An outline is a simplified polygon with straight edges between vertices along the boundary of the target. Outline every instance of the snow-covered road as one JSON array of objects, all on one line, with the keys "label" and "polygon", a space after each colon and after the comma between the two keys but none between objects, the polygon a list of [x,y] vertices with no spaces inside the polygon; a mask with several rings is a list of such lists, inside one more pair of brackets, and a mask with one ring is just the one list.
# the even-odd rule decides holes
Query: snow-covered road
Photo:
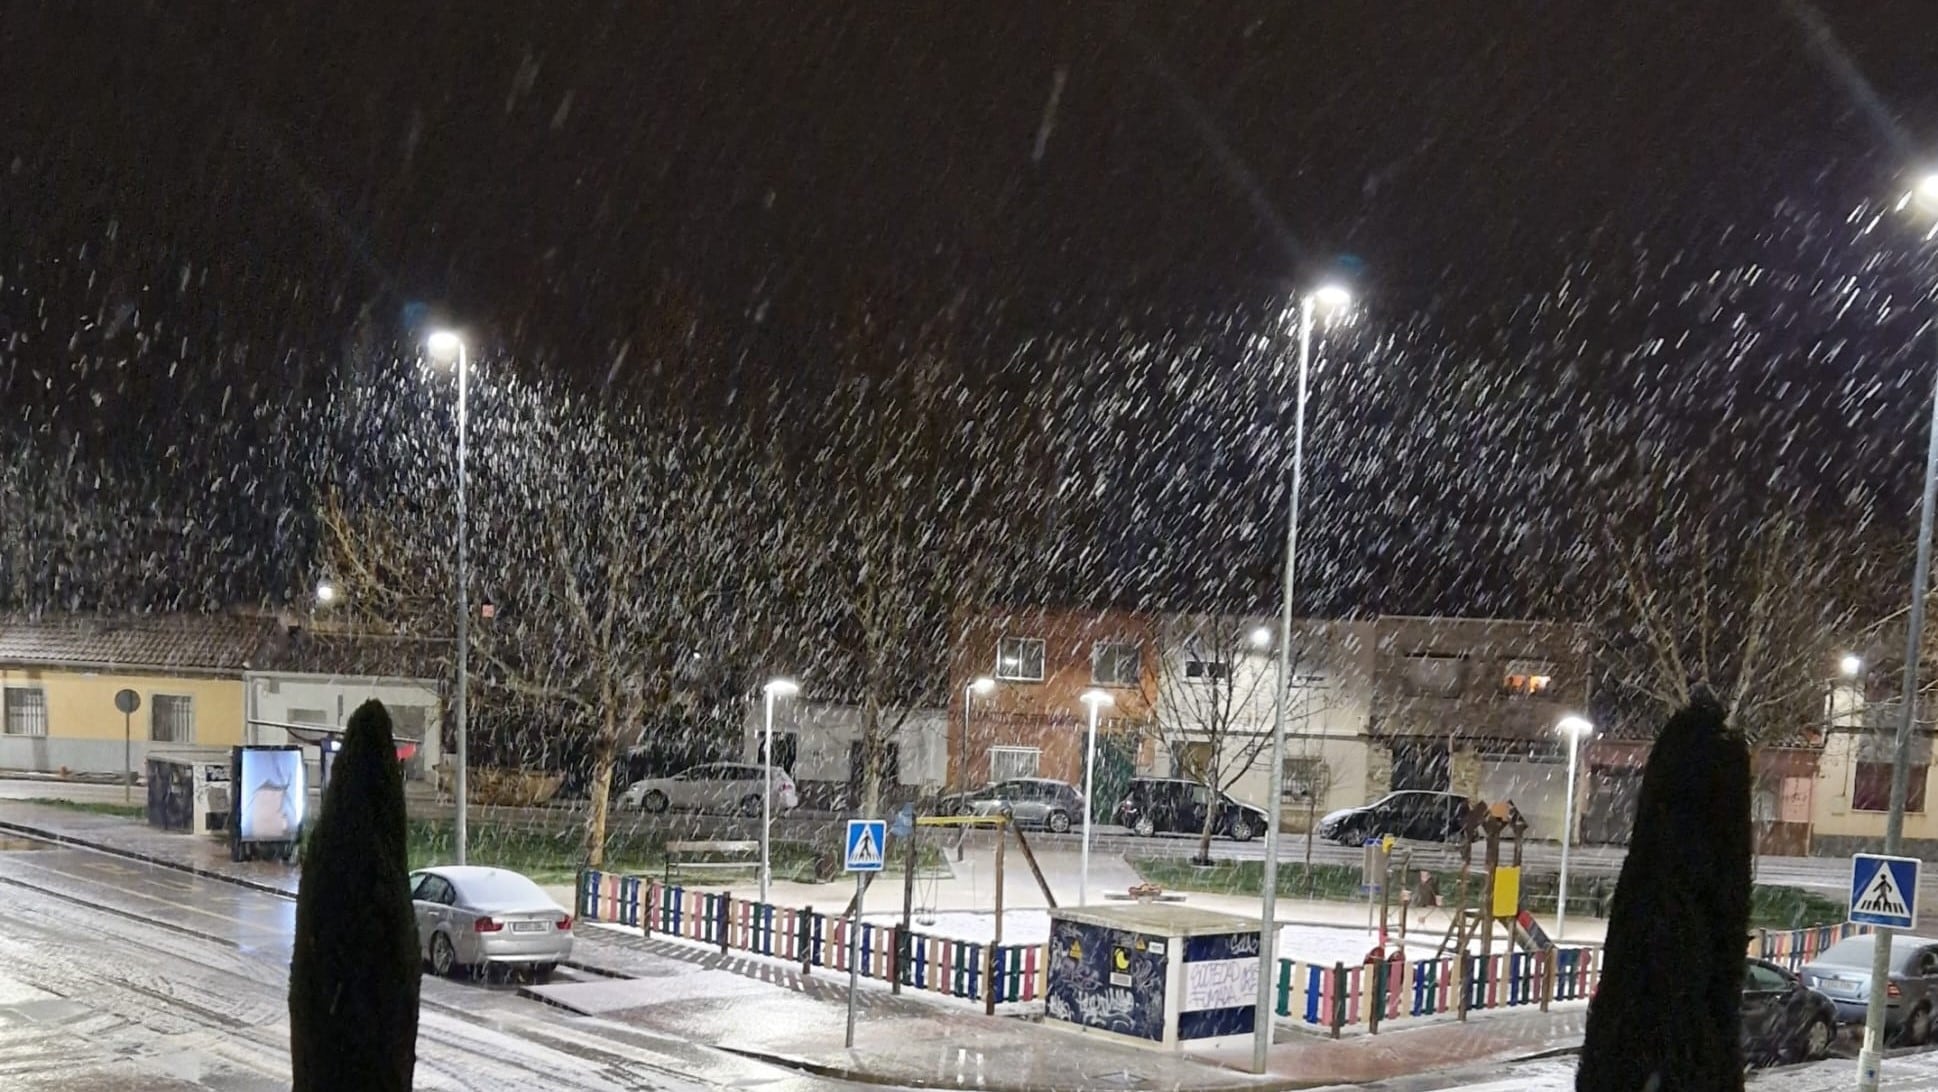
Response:
[{"label": "snow-covered road", "polygon": [[[79,850],[0,850],[0,1084],[9,1089],[285,1089],[289,1086],[286,975],[293,902],[221,883]],[[755,1087],[786,1092],[850,1087],[597,1020],[573,1017],[500,987],[425,978],[416,1087],[489,1092],[539,1088],[597,1092]]]}]

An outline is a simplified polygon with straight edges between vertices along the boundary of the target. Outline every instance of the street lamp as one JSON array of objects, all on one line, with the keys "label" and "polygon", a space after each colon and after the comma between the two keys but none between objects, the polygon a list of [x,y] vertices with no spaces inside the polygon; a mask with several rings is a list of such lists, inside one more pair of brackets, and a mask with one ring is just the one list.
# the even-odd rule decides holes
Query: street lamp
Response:
[{"label": "street lamp", "polygon": [[1853,653],[1847,653],[1840,659],[1840,671],[1846,678],[1855,678],[1862,673],[1864,665],[1862,658]]},{"label": "street lamp", "polygon": [[457,485],[456,504],[457,523],[456,548],[456,689],[454,715],[457,752],[454,777],[456,862],[461,866],[467,862],[468,762],[467,703],[468,676],[468,570],[466,476],[468,405],[468,354],[464,340],[451,330],[436,330],[427,337],[426,350],[432,359],[453,364],[457,374],[457,423],[456,446]]},{"label": "street lamp", "polygon": [[[1935,378],[1920,510],[1920,524],[1908,613],[1906,650],[1883,852],[1893,856],[1901,853],[1905,805],[1908,793],[1909,755],[1915,719],[1918,689],[1918,665],[1922,644],[1926,602],[1930,589],[1934,502],[1938,502],[1938,378]],[[1878,928],[1873,948],[1873,961],[1859,1065],[1859,1092],[1878,1092],[1885,1039],[1886,992],[1891,966],[1892,930]],[[1938,211],[1938,171],[1922,177],[1912,195],[1925,211]]]},{"label": "street lamp", "polygon": [[773,730],[775,702],[777,698],[794,696],[799,691],[798,683],[786,678],[774,678],[764,684],[764,727],[763,760],[765,788],[762,799],[762,823],[760,845],[759,901],[765,905],[768,901],[768,890],[771,877],[770,856],[771,806],[774,787],[774,771]]},{"label": "street lamp", "polygon": [[337,594],[337,590],[334,584],[328,580],[318,581],[315,588],[314,597],[317,604],[322,605],[329,605],[335,601]]},{"label": "street lamp", "polygon": [[1249,635],[1250,642],[1253,647],[1262,649],[1270,646],[1272,642],[1272,632],[1269,626],[1261,625],[1254,628]]},{"label": "street lamp", "polygon": [[969,771],[968,763],[971,733],[971,709],[974,695],[987,695],[993,691],[996,684],[994,679],[985,676],[976,678],[965,687],[964,694],[963,719],[961,746],[959,753],[957,792],[968,791]]},{"label": "street lamp", "polygon": [[1079,905],[1087,905],[1087,889],[1090,859],[1094,782],[1094,770],[1099,709],[1115,704],[1111,694],[1098,689],[1090,689],[1081,694],[1081,700],[1088,708],[1088,728],[1084,774],[1084,808],[1080,874]]},{"label": "street lamp", "polygon": [[1571,715],[1560,720],[1556,729],[1568,738],[1568,766],[1563,836],[1562,840],[1555,940],[1558,944],[1564,936],[1568,882],[1569,849],[1575,837],[1578,754],[1581,739],[1594,733],[1593,724],[1581,716]]},{"label": "street lamp", "polygon": [[[1326,284],[1301,296],[1299,301],[1298,346],[1293,454],[1285,551],[1272,744],[1268,781],[1271,816],[1264,849],[1261,936],[1256,1010],[1263,1015],[1271,1013],[1276,933],[1275,923],[1278,861],[1281,840],[1286,722],[1291,669],[1291,636],[1299,528],[1299,509],[1303,472],[1304,426],[1308,394],[1312,334],[1318,311],[1332,312],[1351,304],[1351,293],[1337,284]],[[1256,1022],[1253,1047],[1253,1073],[1265,1073],[1272,1023],[1269,1018]]]}]

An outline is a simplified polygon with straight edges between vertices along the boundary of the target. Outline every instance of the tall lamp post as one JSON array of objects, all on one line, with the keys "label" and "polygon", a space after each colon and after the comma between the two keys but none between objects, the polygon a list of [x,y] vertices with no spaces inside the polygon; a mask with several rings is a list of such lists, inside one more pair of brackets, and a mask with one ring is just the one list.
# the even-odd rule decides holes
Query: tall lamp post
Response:
[{"label": "tall lamp post", "polygon": [[1081,699],[1088,709],[1088,727],[1084,774],[1084,806],[1080,874],[1079,905],[1087,905],[1087,890],[1090,861],[1096,743],[1100,709],[1115,704],[1110,693],[1097,689],[1090,689],[1081,694]]},{"label": "tall lamp post", "polygon": [[[1938,378],[1935,378],[1920,510],[1920,523],[1908,614],[1906,649],[1883,853],[1892,856],[1901,854],[1905,805],[1908,793],[1909,753],[1915,723],[1921,650],[1927,597],[1930,590],[1934,502],[1938,502]],[[1887,929],[1877,929],[1859,1065],[1859,1092],[1877,1092],[1885,1043],[1886,992],[1891,964],[1892,932]],[[1938,171],[1922,177],[1910,198],[1928,211],[1938,210]]]},{"label": "tall lamp post", "polygon": [[1565,935],[1565,927],[1569,869],[1569,852],[1576,833],[1576,803],[1578,755],[1582,738],[1593,734],[1593,724],[1583,717],[1571,715],[1563,718],[1556,727],[1568,739],[1568,765],[1564,825],[1561,850],[1557,906],[1557,920],[1555,940],[1558,944]]},{"label": "tall lamp post", "polygon": [[974,696],[991,693],[996,685],[994,678],[978,677],[966,686],[964,691],[963,720],[958,765],[957,792],[967,792],[969,788],[969,764],[971,729],[971,713]]},{"label": "tall lamp post", "polygon": [[1285,739],[1291,668],[1291,637],[1299,529],[1299,511],[1303,472],[1304,426],[1306,413],[1313,327],[1319,310],[1331,312],[1351,304],[1351,293],[1337,285],[1325,285],[1301,296],[1299,303],[1298,349],[1293,452],[1283,580],[1272,741],[1268,774],[1271,819],[1266,832],[1263,872],[1261,936],[1253,1050],[1253,1073],[1265,1073],[1272,1032],[1271,1008],[1276,937],[1275,923],[1278,862],[1281,840]]},{"label": "tall lamp post", "polygon": [[454,364],[457,382],[457,424],[456,447],[457,483],[456,506],[457,523],[456,546],[456,688],[454,713],[456,748],[454,784],[455,810],[455,856],[459,866],[467,862],[468,762],[467,699],[468,684],[468,587],[467,496],[468,352],[462,337],[450,330],[439,330],[430,334],[425,345],[432,358]]},{"label": "tall lamp post", "polygon": [[774,783],[774,767],[773,732],[775,703],[777,698],[793,696],[798,693],[798,684],[787,678],[774,678],[764,684],[764,736],[762,753],[765,789],[762,799],[762,821],[760,843],[759,902],[767,904],[771,875],[770,854],[771,812]]}]

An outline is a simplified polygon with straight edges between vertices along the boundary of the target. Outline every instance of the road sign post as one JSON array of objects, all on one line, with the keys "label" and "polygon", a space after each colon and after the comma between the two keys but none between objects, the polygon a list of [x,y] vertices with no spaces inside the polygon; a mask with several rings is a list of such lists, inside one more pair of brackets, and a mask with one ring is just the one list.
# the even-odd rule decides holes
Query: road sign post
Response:
[{"label": "road sign post", "polygon": [[118,691],[114,699],[116,708],[124,714],[124,803],[131,802],[134,775],[132,767],[132,749],[131,745],[132,733],[131,722],[133,713],[139,709],[141,703],[139,693],[131,688]]},{"label": "road sign post", "polygon": [[859,973],[859,944],[862,910],[869,876],[884,869],[887,826],[885,819],[857,819],[848,821],[845,843],[844,869],[855,874],[857,887],[850,918],[848,963],[850,969],[845,1044],[846,1048],[852,1049],[855,1041],[856,1001]]}]

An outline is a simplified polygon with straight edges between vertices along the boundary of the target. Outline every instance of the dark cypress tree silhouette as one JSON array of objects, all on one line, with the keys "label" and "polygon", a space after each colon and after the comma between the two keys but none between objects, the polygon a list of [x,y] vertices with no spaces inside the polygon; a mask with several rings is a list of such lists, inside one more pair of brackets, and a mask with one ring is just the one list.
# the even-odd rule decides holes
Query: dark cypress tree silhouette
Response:
[{"label": "dark cypress tree silhouette", "polygon": [[1741,988],[1745,967],[1751,882],[1750,763],[1746,742],[1728,730],[1723,707],[1704,693],[1665,724],[1646,766],[1634,829],[1613,902],[1599,990],[1591,1004],[1576,1084],[1577,1092],[1719,1092],[1744,1088],[1744,1058],[1740,1035]]},{"label": "dark cypress tree silhouette", "polygon": [[359,707],[350,719],[317,822],[305,849],[290,977],[291,1054],[294,1092],[408,1092],[413,1082],[421,961],[408,885],[405,806],[390,717],[381,703],[372,700]]}]

